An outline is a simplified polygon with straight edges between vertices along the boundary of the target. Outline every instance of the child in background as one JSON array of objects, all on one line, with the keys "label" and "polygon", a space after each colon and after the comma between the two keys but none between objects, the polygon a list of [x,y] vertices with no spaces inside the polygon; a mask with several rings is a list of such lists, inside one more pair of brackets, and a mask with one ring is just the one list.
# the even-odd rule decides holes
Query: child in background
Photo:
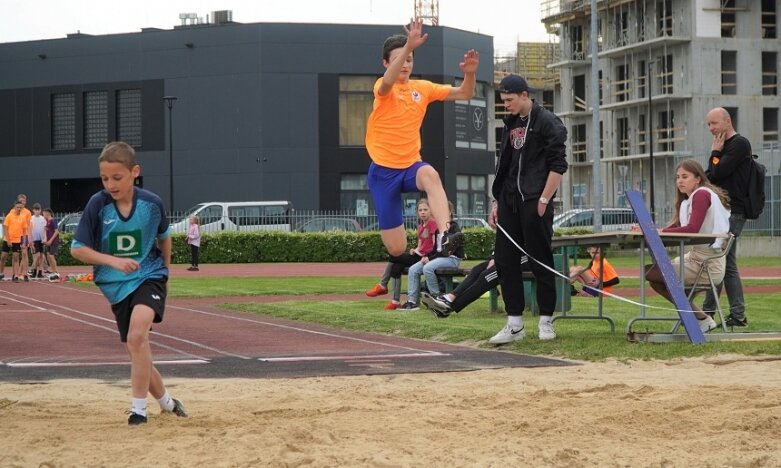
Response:
[{"label": "child in background", "polygon": [[43,216],[46,221],[44,242],[44,251],[47,258],[51,273],[49,276],[49,281],[56,281],[60,279],[57,265],[56,256],[59,250],[59,233],[57,223],[55,219],[53,219],[53,212],[50,207],[43,210]]},{"label": "child in background", "polygon": [[187,236],[187,242],[190,247],[191,253],[191,266],[186,270],[191,271],[199,271],[198,265],[199,263],[199,251],[201,236],[199,222],[199,218],[193,215],[190,219],[190,223]]},{"label": "child in background", "polygon": [[417,234],[418,242],[416,247],[398,256],[390,256],[383,276],[378,284],[366,293],[371,298],[388,292],[387,285],[392,277],[394,280],[394,289],[391,301],[385,305],[385,310],[395,310],[401,306],[400,302],[401,286],[400,279],[405,267],[410,267],[434,250],[437,230],[437,223],[431,216],[430,207],[426,198],[420,198],[417,207],[417,212],[419,219],[419,224],[417,228]]},{"label": "child in background", "polygon": [[41,213],[41,204],[35,203],[32,210],[32,216],[30,221],[31,225],[31,234],[33,250],[32,271],[33,278],[43,278],[44,250],[44,245],[46,225],[46,220]]},{"label": "child in background", "polygon": [[[577,282],[583,284],[582,291],[578,292],[574,285],[571,284],[571,295],[577,295],[589,297],[596,297],[601,293],[594,288],[599,288],[600,274],[600,249],[596,246],[589,246],[588,251],[591,258],[589,263],[584,267],[574,266],[570,267],[570,280],[572,283]],[[612,292],[612,286],[619,284],[620,280],[616,271],[607,259],[602,259],[603,271],[602,279],[603,283],[601,289],[606,292]]]},{"label": "child in background", "polygon": [[464,255],[463,245],[464,241],[464,236],[456,222],[452,220],[453,206],[452,202],[448,202],[450,213],[447,235],[456,247],[452,253],[448,253],[433,251],[421,257],[420,261],[409,267],[408,280],[408,301],[401,306],[401,310],[406,311],[419,310],[420,276],[424,275],[429,295],[436,297],[441,293],[436,272],[437,268],[458,268]]}]

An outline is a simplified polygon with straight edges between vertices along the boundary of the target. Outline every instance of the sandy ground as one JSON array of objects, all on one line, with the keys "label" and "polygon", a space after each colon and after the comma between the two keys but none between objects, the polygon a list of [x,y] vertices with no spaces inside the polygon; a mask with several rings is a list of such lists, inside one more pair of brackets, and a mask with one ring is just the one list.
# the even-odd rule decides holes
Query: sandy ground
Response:
[{"label": "sandy ground", "polygon": [[48,467],[71,466],[427,466],[635,466],[666,467],[721,466],[750,467],[781,466],[781,358],[720,357],[669,362],[607,362],[563,368],[508,369],[450,373],[278,380],[215,380],[173,379],[166,382],[173,395],[184,401],[192,417],[185,419],[160,413],[156,402],[150,400],[150,420],[146,426],[128,428],[124,411],[129,406],[129,381],[60,380],[42,383],[0,384],[0,466]]}]

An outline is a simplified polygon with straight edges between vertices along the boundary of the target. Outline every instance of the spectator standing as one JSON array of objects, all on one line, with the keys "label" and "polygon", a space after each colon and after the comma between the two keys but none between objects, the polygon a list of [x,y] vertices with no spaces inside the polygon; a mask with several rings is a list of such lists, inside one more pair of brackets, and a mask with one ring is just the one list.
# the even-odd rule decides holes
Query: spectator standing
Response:
[{"label": "spectator standing", "polygon": [[188,268],[188,271],[199,271],[199,252],[201,236],[199,220],[198,216],[192,216],[190,219],[190,223],[187,236],[187,241],[191,251],[191,267]]},{"label": "spectator standing", "polygon": [[493,344],[502,344],[525,338],[525,331],[522,316],[525,304],[522,282],[521,252],[513,241],[523,248],[530,257],[530,268],[537,281],[537,301],[540,313],[539,340],[552,340],[556,335],[551,321],[556,301],[555,276],[552,271],[554,266],[551,245],[553,233],[553,208],[551,204],[561,180],[568,167],[566,156],[567,130],[558,117],[533,101],[526,80],[519,76],[511,74],[502,79],[499,88],[500,96],[509,114],[505,119],[496,176],[491,189],[494,201],[489,219],[491,226],[501,225],[496,234],[495,258],[508,320],[505,326],[488,341]]},{"label": "spectator standing", "polygon": [[[729,231],[736,237],[726,257],[724,280],[717,285],[717,293],[721,294],[722,286],[726,291],[730,308],[730,312],[725,321],[728,326],[746,327],[748,323],[745,312],[745,303],[742,283],[737,265],[737,242],[746,222],[745,206],[748,195],[748,179],[752,149],[749,141],[734,129],[730,115],[724,108],[718,107],[708,112],[706,119],[709,131],[713,136],[711,155],[705,174],[711,183],[725,190],[729,197],[731,209],[729,221]],[[707,291],[702,309],[711,313],[716,310],[716,302],[718,298],[712,292]]]},{"label": "spectator standing", "polygon": [[33,206],[31,221],[31,235],[33,252],[32,267],[32,274],[34,278],[44,278],[43,272],[44,256],[44,245],[46,225],[46,220],[41,212],[41,205],[36,202]]},{"label": "spectator standing", "polygon": [[[22,265],[20,260],[22,249],[22,239],[29,231],[29,219],[24,212],[24,203],[21,199],[17,199],[14,204],[12,209],[5,217],[3,234],[4,238],[3,249],[4,256],[2,260],[4,267],[9,251],[12,255],[12,282],[20,282],[19,277],[22,270]],[[24,273],[25,281],[30,281],[25,268]]]},{"label": "spectator standing", "polygon": [[60,275],[58,269],[56,257],[59,252],[59,244],[60,240],[57,222],[53,217],[53,212],[50,207],[43,210],[43,216],[46,221],[45,230],[44,249],[51,272],[49,276],[49,281],[56,281],[60,279]]}]

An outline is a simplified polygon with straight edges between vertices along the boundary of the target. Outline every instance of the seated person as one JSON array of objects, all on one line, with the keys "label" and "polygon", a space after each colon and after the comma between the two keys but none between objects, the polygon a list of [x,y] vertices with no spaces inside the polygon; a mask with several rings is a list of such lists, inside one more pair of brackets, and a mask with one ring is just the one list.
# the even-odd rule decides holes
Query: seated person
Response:
[{"label": "seated person", "polygon": [[418,201],[417,212],[420,221],[417,230],[417,236],[418,242],[416,247],[398,256],[390,256],[384,272],[379,283],[365,293],[368,297],[374,297],[388,293],[388,286],[390,279],[394,279],[394,284],[392,298],[385,306],[385,310],[395,310],[401,306],[400,302],[401,286],[400,279],[404,269],[413,265],[434,250],[435,234],[437,230],[436,222],[431,216],[430,209],[427,199],[422,198]]},{"label": "seated person", "polygon": [[[473,267],[462,283],[450,293],[433,296],[425,292],[421,293],[421,302],[439,318],[446,318],[453,312],[458,313],[487,292],[499,286],[499,277],[495,265],[493,253],[488,259]],[[523,256],[521,261],[522,265],[529,261],[527,257]]]},{"label": "seated person", "polygon": [[[571,284],[571,294],[589,297],[597,297],[600,293],[597,289],[599,288],[600,274],[600,249],[596,246],[592,246],[587,249],[591,258],[588,264],[584,267],[574,266],[570,267],[570,281],[573,283],[577,282],[583,284],[582,290],[578,292],[574,285]],[[617,273],[608,260],[603,258],[601,262],[604,266],[604,274],[602,277],[602,291],[611,292],[613,286],[617,285],[620,281]]]},{"label": "seated person", "polygon": [[[676,169],[676,200],[673,220],[660,232],[727,234],[729,230],[729,198],[723,190],[710,184],[700,163],[691,158],[680,162]],[[721,252],[724,240],[719,238],[714,244],[692,245],[684,256],[684,274],[683,283],[685,288],[691,288],[705,259]],[[646,266],[646,278],[653,289],[668,300],[673,301],[658,267],[654,264]],[[717,284],[724,280],[726,257],[722,257],[708,262],[708,267],[711,278]],[[699,321],[700,328],[704,334],[718,327],[713,319],[692,302],[692,311]],[[672,262],[675,272],[680,271],[680,258],[675,258]],[[699,280],[708,285],[707,276],[703,275]]]},{"label": "seated person", "polygon": [[458,224],[452,220],[453,204],[449,202],[451,218],[445,237],[449,239],[451,244],[450,248],[442,252],[433,251],[422,257],[420,261],[409,267],[408,274],[407,302],[401,306],[401,310],[406,311],[419,310],[418,297],[420,290],[420,274],[424,275],[429,294],[439,295],[440,291],[439,282],[435,271],[440,268],[458,268],[464,255],[463,245],[464,241],[464,236]]}]

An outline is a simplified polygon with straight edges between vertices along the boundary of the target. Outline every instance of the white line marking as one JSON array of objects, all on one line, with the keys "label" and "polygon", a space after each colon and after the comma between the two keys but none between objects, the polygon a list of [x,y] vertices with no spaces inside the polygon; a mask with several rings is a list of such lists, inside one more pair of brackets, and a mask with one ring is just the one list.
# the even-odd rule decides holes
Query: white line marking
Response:
[{"label": "white line marking", "polygon": [[[49,363],[41,362],[25,362],[11,363],[5,364],[9,367],[22,368],[64,367],[100,366],[121,365],[130,365],[130,361],[126,362],[86,362],[82,363],[76,362],[53,362]],[[154,361],[154,365],[196,364],[207,364],[211,361],[200,359],[192,359],[188,360],[170,360]]]},{"label": "white line marking", "polygon": [[[259,361],[266,362],[282,362],[315,361],[322,361],[343,360],[353,362],[360,361],[364,356],[357,356],[351,355],[349,356],[310,356],[290,357],[268,358],[258,358]],[[365,358],[370,359],[400,358],[415,357],[447,356],[450,354],[431,351],[433,352],[428,352],[405,354],[375,355],[366,355]]]},{"label": "white line marking", "polygon": [[[149,335],[153,335],[185,343],[198,348],[206,349],[213,352],[224,355],[249,360],[251,357],[235,354],[220,350],[209,346],[162,333],[152,331]],[[114,334],[119,334],[115,327],[110,327],[102,326],[92,322],[83,320],[48,309],[44,309],[29,303],[9,297],[8,299],[33,307],[43,310],[55,315],[71,320],[108,331]],[[40,300],[29,298],[26,299],[44,304],[89,317],[114,324],[113,320],[96,315],[59,305]],[[198,359],[207,359],[206,357],[187,352],[177,348],[155,341],[149,342],[168,350],[172,351]],[[22,296],[11,293],[7,293],[16,296]]]}]

